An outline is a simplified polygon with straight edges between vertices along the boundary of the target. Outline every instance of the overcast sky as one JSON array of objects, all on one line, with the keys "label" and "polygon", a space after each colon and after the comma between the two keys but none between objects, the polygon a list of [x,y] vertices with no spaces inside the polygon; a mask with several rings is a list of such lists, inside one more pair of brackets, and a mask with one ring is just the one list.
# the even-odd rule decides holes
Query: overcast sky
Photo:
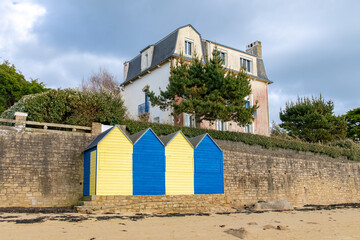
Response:
[{"label": "overcast sky", "polygon": [[0,61],[9,60],[29,79],[38,79],[51,88],[78,87],[82,79],[104,67],[117,77],[119,82],[123,82],[123,62],[134,57],[146,46],[156,42],[177,28],[190,23],[200,32],[203,38],[244,50],[246,45],[256,40],[261,40],[263,47],[263,57],[268,77],[274,83],[269,86],[270,119],[279,123],[279,108],[284,108],[287,101],[296,100],[297,96],[317,96],[321,93],[325,99],[334,101],[336,114],[343,114],[352,109],[360,107],[360,18],[360,1],[334,0],[259,1],[227,0],[218,1],[208,0],[204,1],[188,0],[175,1],[167,0],[134,0],[130,1],[112,0],[59,0],[55,1],[43,0],[0,0]]}]

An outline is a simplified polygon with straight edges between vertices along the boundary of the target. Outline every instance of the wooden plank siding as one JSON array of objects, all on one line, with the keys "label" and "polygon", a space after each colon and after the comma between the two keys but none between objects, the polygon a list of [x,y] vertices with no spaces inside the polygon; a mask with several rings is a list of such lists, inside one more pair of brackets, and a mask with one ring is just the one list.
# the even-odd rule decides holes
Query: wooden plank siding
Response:
[{"label": "wooden plank siding", "polygon": [[180,131],[167,145],[165,148],[166,162],[166,170],[165,174],[166,184],[166,195],[194,194],[194,151],[192,146]]},{"label": "wooden plank siding", "polygon": [[206,135],[197,146],[194,150],[194,162],[195,166],[194,179],[194,194],[224,194],[223,164],[223,152],[214,142],[209,135]]},{"label": "wooden plank siding", "polygon": [[116,126],[114,129],[110,131],[102,141],[97,146],[98,151],[97,155],[98,159],[97,172],[97,188],[96,195],[132,195],[133,190],[132,177],[132,159],[133,147],[131,142],[123,132]]},{"label": "wooden plank siding", "polygon": [[163,144],[153,132],[149,129],[137,140],[133,147],[133,195],[165,195],[165,149]]},{"label": "wooden plank siding", "polygon": [[96,180],[97,170],[96,172],[97,166],[97,150],[95,147],[95,150],[91,151],[90,154],[90,189],[90,195],[96,195]]}]

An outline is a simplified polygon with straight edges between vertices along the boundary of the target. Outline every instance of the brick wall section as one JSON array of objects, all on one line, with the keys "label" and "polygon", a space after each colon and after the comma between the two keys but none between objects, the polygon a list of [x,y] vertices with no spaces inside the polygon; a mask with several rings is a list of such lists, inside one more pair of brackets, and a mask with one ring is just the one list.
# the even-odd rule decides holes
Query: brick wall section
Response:
[{"label": "brick wall section", "polygon": [[26,207],[33,206],[41,207],[46,206],[64,206],[76,204],[82,195],[82,186],[83,170],[82,151],[89,143],[93,137],[89,134],[81,133],[22,133],[11,130],[4,130],[0,126],[0,207],[22,206]]},{"label": "brick wall section", "polygon": [[[270,150],[255,146],[249,146],[244,144],[217,140],[224,153],[224,173],[225,195],[136,196],[96,196],[94,201],[84,203],[84,207],[99,208],[106,205],[110,208],[115,206],[123,211],[130,212],[174,212],[228,211],[262,200],[286,200],[295,205],[345,203],[360,202],[360,163],[308,153],[299,153],[289,150]],[[0,127],[0,207],[19,206],[27,207],[64,206],[76,204],[82,195],[82,188],[83,166],[82,151],[94,137],[89,134],[81,133],[23,133]]]}]

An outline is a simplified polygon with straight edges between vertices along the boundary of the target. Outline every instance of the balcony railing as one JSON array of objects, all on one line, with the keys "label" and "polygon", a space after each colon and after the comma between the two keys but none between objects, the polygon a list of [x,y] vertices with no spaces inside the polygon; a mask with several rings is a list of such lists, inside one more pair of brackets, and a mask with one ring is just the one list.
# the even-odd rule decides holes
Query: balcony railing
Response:
[{"label": "balcony railing", "polygon": [[143,115],[141,114],[148,113],[149,111],[149,104],[145,102],[146,103],[143,103],[139,105],[138,106],[138,115]]}]

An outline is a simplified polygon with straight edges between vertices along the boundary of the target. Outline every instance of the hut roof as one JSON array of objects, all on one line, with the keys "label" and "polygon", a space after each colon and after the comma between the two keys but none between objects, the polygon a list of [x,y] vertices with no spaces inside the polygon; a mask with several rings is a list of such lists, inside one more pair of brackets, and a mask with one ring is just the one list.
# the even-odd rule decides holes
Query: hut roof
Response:
[{"label": "hut roof", "polygon": [[130,138],[133,143],[133,144],[137,144],[136,143],[146,132],[150,130],[156,137],[160,142],[163,146],[164,145],[163,141],[159,138],[151,128],[147,128],[147,129],[141,131],[130,136]]},{"label": "hut roof", "polygon": [[207,136],[208,136],[215,145],[222,151],[218,144],[214,141],[208,133],[207,133],[200,135],[189,139],[189,140],[192,144],[195,149],[203,139]]},{"label": "hut roof", "polygon": [[84,151],[86,151],[96,146],[115,128],[117,128],[130,140],[128,141],[132,142],[131,140],[125,132],[117,125],[116,125],[112,127],[98,135],[85,149]]},{"label": "hut roof", "polygon": [[181,130],[178,131],[173,133],[162,137],[160,138],[164,145],[165,146],[167,146],[169,142],[171,142],[174,137],[179,133],[181,133],[191,146],[193,147],[192,143],[188,140],[182,132]]}]

